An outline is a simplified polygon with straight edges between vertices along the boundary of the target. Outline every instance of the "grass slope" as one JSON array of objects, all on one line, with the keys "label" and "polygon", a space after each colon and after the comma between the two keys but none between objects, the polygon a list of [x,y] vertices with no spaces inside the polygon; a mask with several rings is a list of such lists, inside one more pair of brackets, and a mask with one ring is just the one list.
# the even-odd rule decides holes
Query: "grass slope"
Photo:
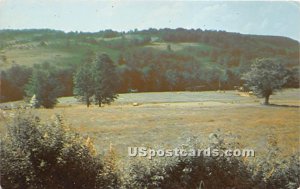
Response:
[{"label": "grass slope", "polygon": [[[84,53],[89,50],[97,52],[105,52],[116,62],[121,54],[134,51],[141,48],[149,48],[159,51],[167,51],[167,46],[170,45],[172,51],[184,55],[192,56],[197,60],[204,64],[211,64],[216,61],[211,56],[212,50],[219,52],[228,51],[227,53],[217,55],[220,59],[232,56],[238,56],[230,53],[237,50],[243,52],[243,56],[258,57],[269,57],[276,53],[277,58],[295,56],[291,59],[298,61],[299,49],[299,42],[287,38],[281,37],[247,35],[243,35],[234,33],[207,31],[202,31],[197,34],[205,39],[201,42],[196,41],[188,42],[183,41],[175,42],[165,41],[163,36],[169,33],[173,35],[181,34],[179,30],[158,30],[157,32],[139,31],[123,34],[118,32],[115,37],[104,37],[106,32],[92,33],[65,33],[60,31],[50,30],[0,30],[0,69],[7,69],[15,63],[31,66],[38,63],[42,63],[47,61],[56,64],[65,65],[81,63],[84,58]],[[150,41],[143,43],[138,42],[146,37],[150,37]],[[188,36],[190,30],[186,30],[187,34],[183,33],[183,36]],[[296,65],[297,62],[292,62],[292,65]],[[190,35],[197,33],[195,32]]]}]

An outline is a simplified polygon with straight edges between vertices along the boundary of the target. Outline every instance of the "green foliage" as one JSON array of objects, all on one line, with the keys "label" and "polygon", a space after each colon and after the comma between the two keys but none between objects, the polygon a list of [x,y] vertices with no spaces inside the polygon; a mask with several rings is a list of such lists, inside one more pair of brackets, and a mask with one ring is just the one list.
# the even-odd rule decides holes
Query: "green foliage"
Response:
[{"label": "green foliage", "polygon": [[77,72],[74,76],[74,94],[79,97],[82,97],[89,108],[91,97],[94,97],[94,102],[100,106],[103,104],[109,104],[117,98],[117,93],[116,95],[118,81],[118,77],[115,70],[115,67],[112,60],[105,54],[100,55],[95,58],[95,54],[91,54],[90,57],[83,66],[80,67]]},{"label": "green foliage", "polygon": [[[129,164],[124,174],[126,182],[127,188],[180,188],[184,189],[197,188],[201,186],[205,188],[231,188],[236,187],[251,188],[251,175],[247,167],[241,159],[233,157],[212,157],[201,155],[202,156],[188,157],[157,157],[151,160],[147,158],[137,158],[129,160]],[[197,139],[199,138],[191,137],[187,142],[179,146],[180,149],[199,149],[204,148],[204,144]],[[210,148],[223,149],[226,147],[222,141],[221,136],[218,136],[218,143],[214,144],[210,144]]]},{"label": "green foliage", "polygon": [[118,77],[115,70],[115,67],[111,59],[105,54],[101,54],[103,55],[98,56],[94,63],[93,71],[94,87],[95,103],[101,106],[101,104],[109,104],[117,98],[117,94],[116,93],[118,81]]},{"label": "green foliage", "polygon": [[285,88],[289,88],[289,87],[291,88],[295,86],[300,86],[300,67],[295,67],[297,68],[289,69],[288,71],[288,75],[290,76],[284,86]]},{"label": "green foliage", "polygon": [[28,81],[32,72],[32,69],[27,67],[16,64],[17,65],[13,65],[10,69],[9,68],[6,72],[5,71],[7,80],[9,80],[15,87],[19,87],[22,92],[25,85]]},{"label": "green foliage", "polygon": [[74,85],[74,95],[78,97],[82,97],[88,107],[89,107],[90,103],[90,98],[93,96],[94,92],[94,81],[92,75],[93,75],[91,63],[87,62],[81,66],[75,74],[73,79]]},{"label": "green foliage", "polygon": [[105,186],[105,188],[109,188],[113,189],[116,188],[120,188],[121,186],[120,173],[118,165],[119,159],[115,150],[110,145],[110,149],[104,157],[103,160],[103,169],[101,173],[99,174],[98,175],[98,182],[97,184],[98,188]]},{"label": "green foliage", "polygon": [[[51,65],[56,64],[61,71],[57,76],[64,86],[63,96],[70,96],[74,92],[72,79],[78,67],[82,66],[85,58],[85,52],[90,50],[101,53],[105,53],[114,61],[119,63],[116,67],[118,77],[121,78],[117,92],[127,92],[130,88],[148,92],[153,91],[185,90],[202,86],[197,90],[215,90],[220,89],[229,90],[242,84],[241,75],[249,70],[251,63],[258,58],[267,58],[271,57],[278,60],[287,68],[293,70],[299,69],[299,42],[294,40],[283,37],[261,36],[245,35],[220,31],[185,29],[181,28],[173,29],[151,29],[139,31],[119,32],[109,30],[92,33],[86,32],[73,32],[65,33],[61,31],[47,30],[0,30],[1,47],[4,51],[4,67],[10,67],[10,62],[15,60],[23,64],[31,65],[35,63],[41,64],[45,61],[51,61]],[[1,77],[2,87],[1,101],[19,100],[25,95],[23,87],[16,88],[11,79],[5,80]],[[299,74],[294,74],[293,79],[289,79],[283,87],[299,87]],[[10,54],[18,53],[21,47],[31,55],[23,59],[10,56]],[[46,45],[36,45],[44,42]]]},{"label": "green foliage", "polygon": [[[204,155],[192,157],[155,157],[151,160],[146,157],[138,158],[139,157],[132,158],[125,162],[121,173],[122,188],[159,188],[166,189],[170,188],[179,189],[191,189],[206,188],[210,189],[221,188],[278,188],[282,189],[287,188],[298,188],[300,172],[300,165],[295,155],[283,161],[279,161],[277,155],[273,153],[274,146],[268,147],[270,157],[267,159],[258,159],[254,162],[247,161],[246,158],[240,157],[204,156]],[[209,144],[205,144],[197,138],[193,137],[187,140],[188,141],[177,148],[196,149],[203,149],[209,147],[220,150],[238,148],[239,144],[222,133],[214,134],[216,138]]]},{"label": "green foliage", "polygon": [[1,85],[0,101],[2,102],[6,101],[22,99],[25,94],[24,89],[26,84],[29,80],[32,73],[32,69],[27,67],[16,64],[7,70],[0,73]]},{"label": "green foliage", "polygon": [[290,76],[288,75],[288,71],[282,64],[278,63],[271,59],[258,59],[252,64],[251,69],[251,70],[243,75],[242,79],[246,81],[246,86],[254,92],[257,96],[266,98],[265,99],[265,104],[269,104],[269,96],[273,94],[276,91],[281,89],[288,80]]},{"label": "green foliage", "polygon": [[253,173],[253,178],[257,183],[257,188],[266,188],[291,189],[295,189],[299,187],[300,175],[300,167],[299,154],[297,153],[292,155],[287,158],[283,159],[278,157],[280,150],[278,146],[278,138],[271,133],[267,138],[267,147],[266,145],[267,156],[263,159],[259,159],[257,160],[249,166]]},{"label": "green foliage", "polygon": [[54,106],[57,102],[57,97],[58,97],[62,94],[64,89],[62,84],[59,80],[56,74],[55,69],[55,68],[46,63],[41,66],[37,66],[33,71],[32,75],[29,82],[26,86],[26,94],[30,99],[34,94],[36,97],[36,99],[38,103],[39,103],[37,107],[42,106],[46,108],[53,108]]},{"label": "green foliage", "polygon": [[119,33],[115,31],[111,30],[106,30],[101,33],[103,33],[103,37],[106,38],[111,38],[118,37]]},{"label": "green foliage", "polygon": [[56,188],[61,189],[66,188],[83,188],[90,189],[95,188],[97,181],[97,176],[101,171],[103,166],[100,160],[96,155],[92,145],[89,140],[81,137],[76,133],[72,132],[59,115],[54,117],[52,121],[46,123],[42,122],[39,118],[31,115],[21,115],[22,111],[12,122],[8,124],[8,133],[6,137],[1,140],[1,185],[5,188]]}]

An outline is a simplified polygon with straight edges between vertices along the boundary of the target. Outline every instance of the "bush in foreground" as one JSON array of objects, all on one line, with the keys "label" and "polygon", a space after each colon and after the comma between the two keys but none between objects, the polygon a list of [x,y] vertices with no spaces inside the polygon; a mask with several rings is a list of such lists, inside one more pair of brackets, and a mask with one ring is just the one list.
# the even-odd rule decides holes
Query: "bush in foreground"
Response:
[{"label": "bush in foreground", "polygon": [[101,161],[96,155],[92,145],[89,139],[84,139],[77,134],[69,130],[68,126],[64,124],[60,116],[56,116],[50,123],[42,123],[39,118],[31,115],[22,116],[18,115],[12,122],[8,124],[8,134],[1,142],[1,184],[3,188],[20,188],[24,189],[29,188],[85,188],[90,189],[95,188],[97,180],[97,176],[101,171],[103,166]]},{"label": "bush in foreground", "polygon": [[[130,158],[121,171],[122,188],[146,188],[177,189],[231,189],[235,188],[244,189],[259,189],[263,188],[274,189],[295,189],[299,187],[300,165],[296,155],[283,161],[276,158],[277,145],[269,145],[269,156],[265,159],[260,159],[252,162],[242,157],[209,157],[205,156],[193,157],[156,157],[152,159],[144,158]],[[217,143],[210,143],[209,146],[221,150],[228,149],[241,148],[238,144],[233,141],[225,142],[223,135],[218,135]],[[195,139],[191,138],[188,142],[178,148],[197,149],[202,149],[207,147]]]}]

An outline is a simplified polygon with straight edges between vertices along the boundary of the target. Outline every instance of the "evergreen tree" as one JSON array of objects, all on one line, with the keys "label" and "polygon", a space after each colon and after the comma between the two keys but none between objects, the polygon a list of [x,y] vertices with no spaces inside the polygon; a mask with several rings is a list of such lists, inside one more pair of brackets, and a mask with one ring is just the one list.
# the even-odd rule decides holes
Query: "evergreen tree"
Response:
[{"label": "evergreen tree", "polygon": [[104,54],[100,55],[99,55],[94,63],[93,74],[94,81],[95,85],[94,89],[95,89],[94,93],[95,97],[95,103],[99,105],[100,108],[102,104],[109,104],[117,98],[117,94],[116,94],[118,79],[113,62],[109,57],[108,55]]},{"label": "evergreen tree", "polygon": [[74,81],[74,95],[80,98],[81,96],[85,102],[88,108],[90,105],[90,98],[93,96],[94,92],[94,86],[95,88],[94,82],[92,68],[92,64],[91,62],[87,62],[81,66],[75,74],[73,79]]},{"label": "evergreen tree", "polygon": [[34,94],[37,101],[38,102],[37,107],[43,106],[46,108],[53,108],[54,106],[57,102],[57,97],[58,97],[62,94],[63,88],[61,84],[58,80],[53,69],[54,68],[44,69],[42,66],[41,68],[37,68],[34,70],[29,82],[26,86],[25,89],[26,95],[31,98]]}]

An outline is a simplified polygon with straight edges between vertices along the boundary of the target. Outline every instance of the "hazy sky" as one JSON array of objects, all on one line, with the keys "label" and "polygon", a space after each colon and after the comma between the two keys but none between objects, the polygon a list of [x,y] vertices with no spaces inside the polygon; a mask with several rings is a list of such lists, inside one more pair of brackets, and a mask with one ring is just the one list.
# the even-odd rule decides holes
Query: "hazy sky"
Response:
[{"label": "hazy sky", "polygon": [[127,31],[131,29],[166,28],[198,28],[205,29],[222,30],[247,34],[257,34],[286,36],[300,41],[300,2],[284,1],[286,2],[269,2],[215,1],[213,2],[203,1],[120,1],[74,0],[0,0],[0,29],[46,28],[68,31],[89,31],[93,32],[106,29],[111,29],[121,31]]}]

